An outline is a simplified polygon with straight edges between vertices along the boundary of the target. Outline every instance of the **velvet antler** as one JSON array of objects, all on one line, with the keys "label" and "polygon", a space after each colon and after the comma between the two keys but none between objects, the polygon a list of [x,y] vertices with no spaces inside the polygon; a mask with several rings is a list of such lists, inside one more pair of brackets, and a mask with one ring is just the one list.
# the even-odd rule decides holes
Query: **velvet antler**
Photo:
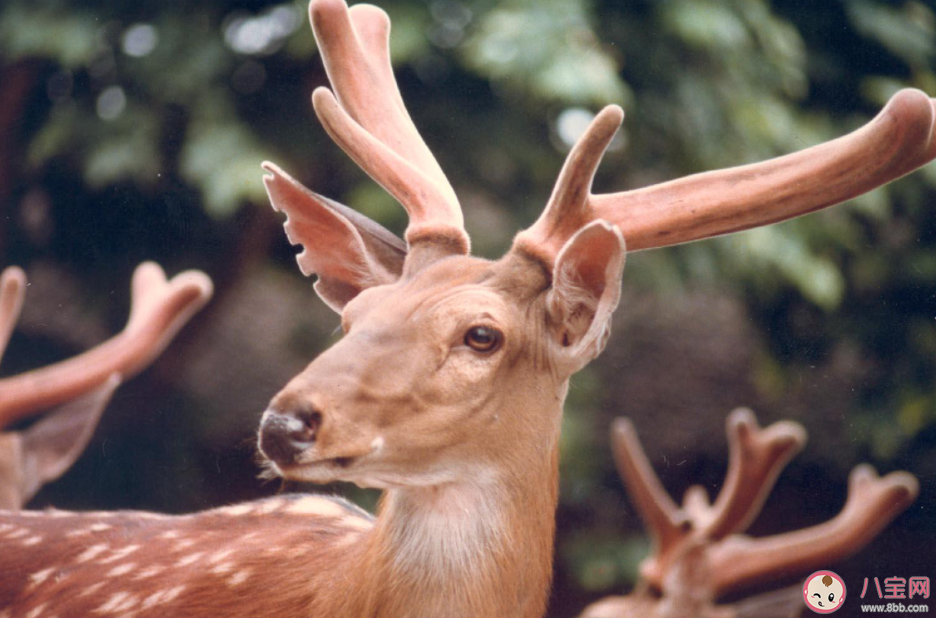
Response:
[{"label": "velvet antler", "polygon": [[[404,206],[410,219],[405,238],[413,250],[418,244],[438,252],[468,254],[469,240],[464,230],[461,210],[453,189],[407,113],[393,74],[389,53],[390,22],[385,12],[371,5],[357,5],[349,9],[343,0],[313,0],[310,5],[310,19],[334,93],[322,86],[313,93],[313,102],[317,115],[328,133],[362,168]],[[287,192],[284,187],[298,184],[275,165],[265,163],[264,167],[269,174],[265,180],[274,207],[287,213],[292,218],[310,218],[304,213],[331,211],[330,218],[347,216],[346,212],[335,210],[335,204],[307,190]],[[295,225],[290,237],[293,242],[310,246],[322,241],[322,235],[305,233]],[[317,268],[308,260],[299,260],[305,270]],[[349,221],[341,227],[356,227]]]},{"label": "velvet antler", "polygon": [[[167,281],[163,270],[155,263],[144,263],[137,268],[133,276],[131,313],[126,327],[120,334],[92,349],[70,359],[12,377],[0,379],[0,430],[20,419],[72,400],[101,386],[114,374],[118,374],[125,380],[142,370],[165,348],[177,332],[210,298],[212,286],[207,276],[197,271],[187,271]],[[25,279],[19,269],[9,270],[3,276],[3,293],[0,302],[0,336],[12,329],[12,323],[17,316]]]},{"label": "velvet antler", "polygon": [[896,93],[875,119],[849,135],[792,154],[754,164],[696,175],[637,190],[607,194],[591,195],[591,182],[600,159],[623,117],[620,109],[613,105],[600,112],[568,157],[546,211],[534,225],[518,235],[515,243],[551,264],[564,242],[579,228],[598,218],[619,226],[631,251],[667,246],[761,226],[806,214],[847,200],[896,179],[936,158],[936,102],[919,90],[906,89]]},{"label": "velvet antler", "polygon": [[805,573],[852,555],[868,543],[916,498],[919,483],[907,472],[894,472],[880,478],[869,466],[858,466],[851,474],[848,499],[840,515],[825,523],[793,532],[755,539],[740,534],[757,515],[781,470],[805,443],[805,429],[793,422],[779,422],[761,430],[751,412],[742,408],[729,414],[727,425],[730,453],[729,469],[722,490],[712,506],[698,485],[687,492],[681,509],[670,499],[652,470],[629,419],[618,419],[613,425],[613,447],[618,469],[653,542],[652,554],[641,564],[641,581],[632,595],[606,599],[588,608],[581,618],[607,618],[699,616],[706,618],[731,618],[750,615],[778,617],[790,615],[791,598],[801,604],[799,590],[758,596],[729,606],[715,605],[716,598],[729,591],[784,576]]}]

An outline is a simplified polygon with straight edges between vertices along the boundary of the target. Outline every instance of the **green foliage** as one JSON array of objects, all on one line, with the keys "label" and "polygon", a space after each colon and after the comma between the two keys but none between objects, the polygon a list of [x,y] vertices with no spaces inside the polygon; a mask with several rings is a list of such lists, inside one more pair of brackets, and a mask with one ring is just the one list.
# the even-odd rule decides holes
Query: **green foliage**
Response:
[{"label": "green foliage", "polygon": [[482,16],[464,45],[464,58],[468,66],[496,85],[533,105],[539,100],[569,104],[584,104],[629,103],[631,98],[629,89],[619,76],[619,66],[609,49],[605,49],[591,26],[586,3],[581,0],[554,0],[534,2],[529,0],[513,0],[500,3]]}]

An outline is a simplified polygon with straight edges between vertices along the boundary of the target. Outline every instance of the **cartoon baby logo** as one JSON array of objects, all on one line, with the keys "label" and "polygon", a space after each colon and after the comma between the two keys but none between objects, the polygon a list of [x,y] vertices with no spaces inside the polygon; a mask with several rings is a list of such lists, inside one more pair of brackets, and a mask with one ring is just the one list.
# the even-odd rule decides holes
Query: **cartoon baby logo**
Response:
[{"label": "cartoon baby logo", "polygon": [[813,612],[823,614],[833,613],[841,607],[846,595],[846,590],[844,582],[840,576],[831,571],[824,570],[816,572],[809,576],[804,585],[804,597],[806,604]]}]

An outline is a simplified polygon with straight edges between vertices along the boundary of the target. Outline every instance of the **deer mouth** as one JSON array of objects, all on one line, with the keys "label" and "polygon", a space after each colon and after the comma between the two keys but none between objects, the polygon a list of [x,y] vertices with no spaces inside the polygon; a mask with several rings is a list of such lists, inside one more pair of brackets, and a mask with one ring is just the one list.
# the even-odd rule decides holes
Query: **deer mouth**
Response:
[{"label": "deer mouth", "polygon": [[344,456],[338,457],[330,458],[309,463],[304,465],[311,466],[315,466],[332,467],[342,469],[350,468],[359,458],[355,456]]},{"label": "deer mouth", "polygon": [[326,483],[338,480],[353,480],[350,478],[346,478],[344,472],[353,470],[361,460],[365,458],[369,453],[361,455],[347,455],[323,458],[312,461],[298,461],[291,463],[277,463],[277,468],[283,477],[294,480],[317,483]]}]

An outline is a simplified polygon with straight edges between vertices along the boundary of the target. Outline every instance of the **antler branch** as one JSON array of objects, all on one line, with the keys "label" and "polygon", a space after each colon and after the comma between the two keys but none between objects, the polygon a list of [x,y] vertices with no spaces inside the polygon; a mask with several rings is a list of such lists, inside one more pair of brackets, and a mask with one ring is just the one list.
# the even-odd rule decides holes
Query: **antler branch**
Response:
[{"label": "antler branch", "polygon": [[760,163],[696,175],[635,191],[593,196],[592,203],[597,217],[618,223],[632,251],[682,243],[760,226],[796,217],[845,201],[898,178],[936,158],[936,137],[934,133],[935,101],[919,90],[906,89],[896,93],[875,119],[847,136],[788,155]]},{"label": "antler branch", "polygon": [[411,216],[406,236],[410,245],[424,238],[444,239],[463,253],[468,253],[469,241],[463,227],[461,210],[453,189],[407,113],[392,70],[389,53],[390,20],[384,11],[371,5],[357,5],[349,10],[344,0],[313,0],[310,6],[311,23],[334,93],[323,87],[315,90],[313,104],[320,121],[334,140],[370,175],[399,201]]},{"label": "antler branch", "polygon": [[[791,154],[763,162],[695,175],[637,190],[609,194],[589,195],[583,207],[580,191],[584,187],[590,189],[593,167],[607,146],[608,130],[613,135],[620,112],[611,106],[598,115],[569,156],[548,208],[536,223],[517,237],[517,242],[552,264],[559,248],[579,227],[599,218],[619,226],[631,251],[662,247],[748,229],[800,216],[848,200],[898,178],[936,158],[936,101],[919,90],[906,89],[895,94],[875,119],[847,136]],[[580,160],[586,161],[578,174],[566,174]],[[564,190],[569,177],[575,178],[576,191]],[[583,158],[582,149],[591,154]]]},{"label": "antler branch", "polygon": [[698,616],[705,618],[739,618],[743,616],[787,616],[800,591],[757,596],[732,605],[718,605],[715,600],[725,592],[780,576],[808,572],[856,553],[913,502],[918,492],[918,481],[907,472],[895,472],[879,478],[870,466],[858,466],[851,473],[847,503],[839,515],[828,522],[794,532],[757,539],[730,533],[744,530],[756,516],[782,468],[806,442],[805,430],[795,422],[780,422],[761,429],[749,409],[737,409],[728,416],[727,429],[730,446],[730,462],[725,484],[714,505],[709,505],[703,489],[698,486],[689,489],[682,509],[676,507],[660,484],[647,459],[629,420],[621,418],[613,423],[612,444],[618,468],[630,496],[653,538],[653,551],[640,565],[641,579],[634,591],[626,597],[610,597],[587,608],[581,618],[608,618]]},{"label": "antler branch", "polygon": [[114,373],[126,379],[142,370],[165,348],[177,332],[209,299],[212,291],[211,282],[205,274],[197,271],[185,272],[168,281],[160,267],[153,263],[144,263],[137,268],[133,276],[131,313],[125,329],[115,337],[76,357],[43,368],[0,380],[0,429],[28,415],[63,403],[100,386]]},{"label": "antler branch", "polygon": [[661,484],[650,463],[640,443],[633,425],[629,419],[619,418],[612,423],[612,446],[616,465],[630,497],[649,531],[653,545],[651,557],[641,568],[656,572],[660,567],[660,563],[686,535],[691,526],[690,521],[684,512],[677,507]]},{"label": "antler branch", "polygon": [[806,441],[806,433],[802,426],[793,422],[778,422],[764,429],[760,428],[752,412],[744,408],[733,411],[728,417],[726,431],[728,436],[730,457],[726,479],[714,505],[708,511],[699,511],[696,524],[705,536],[716,541],[732,533],[745,530],[758,514],[783,468],[802,448]]},{"label": "antler branch", "polygon": [[744,536],[730,537],[712,547],[710,557],[714,578],[713,587],[719,593],[780,575],[796,572],[807,572],[850,556],[866,545],[885,527],[914,501],[919,491],[919,482],[907,472],[894,472],[880,478],[871,466],[859,465],[850,474],[848,498],[842,511],[833,519],[825,523],[788,533],[756,539]]}]

